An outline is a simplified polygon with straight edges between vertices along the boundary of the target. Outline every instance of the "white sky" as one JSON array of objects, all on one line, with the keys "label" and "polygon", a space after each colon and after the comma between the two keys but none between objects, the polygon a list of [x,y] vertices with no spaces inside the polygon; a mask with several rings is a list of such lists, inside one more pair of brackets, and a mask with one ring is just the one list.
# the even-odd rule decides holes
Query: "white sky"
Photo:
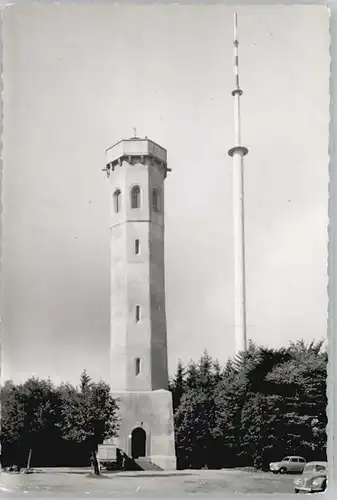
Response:
[{"label": "white sky", "polygon": [[[223,363],[234,351],[233,312],[232,187],[231,160],[226,151],[232,146],[232,8],[221,6],[187,6],[38,5],[6,8],[4,16],[3,36],[4,106],[2,222],[2,283],[4,378],[24,379],[32,375],[75,382],[85,367],[94,378],[108,378],[109,314],[109,187],[103,172],[105,149],[120,139],[132,136],[136,125],[137,135],[150,137],[167,149],[171,173],[166,181],[166,286],[169,362],[171,373],[179,359],[198,358],[205,347]],[[310,340],[325,337],[327,309],[327,249],[329,57],[328,10],[322,7],[278,7],[239,7],[240,68],[242,88],[242,137],[250,151],[245,161],[246,240],[248,336],[261,343],[276,347],[299,338]]]}]

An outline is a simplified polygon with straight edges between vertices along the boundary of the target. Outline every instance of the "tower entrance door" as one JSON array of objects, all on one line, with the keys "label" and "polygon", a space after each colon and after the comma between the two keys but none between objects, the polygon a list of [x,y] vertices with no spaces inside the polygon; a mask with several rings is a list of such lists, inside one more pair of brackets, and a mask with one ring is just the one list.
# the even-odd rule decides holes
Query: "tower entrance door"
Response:
[{"label": "tower entrance door", "polygon": [[135,459],[146,456],[146,433],[143,428],[138,427],[133,430],[131,436],[131,440],[132,458]]}]

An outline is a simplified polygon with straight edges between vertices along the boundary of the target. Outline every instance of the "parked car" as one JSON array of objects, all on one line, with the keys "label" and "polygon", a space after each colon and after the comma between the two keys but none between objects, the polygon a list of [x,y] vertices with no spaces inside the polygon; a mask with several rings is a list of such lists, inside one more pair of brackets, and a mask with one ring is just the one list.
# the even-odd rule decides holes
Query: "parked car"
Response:
[{"label": "parked car", "polygon": [[286,456],[281,461],[277,462],[271,462],[269,465],[269,470],[275,474],[280,473],[302,473],[306,464],[306,460],[302,457],[296,456]]},{"label": "parked car", "polygon": [[326,490],[327,484],[327,476],[328,466],[327,462],[316,461],[318,462],[308,462],[305,467],[303,471],[302,477],[294,480],[295,493],[303,492],[307,493],[311,493],[322,492]]}]

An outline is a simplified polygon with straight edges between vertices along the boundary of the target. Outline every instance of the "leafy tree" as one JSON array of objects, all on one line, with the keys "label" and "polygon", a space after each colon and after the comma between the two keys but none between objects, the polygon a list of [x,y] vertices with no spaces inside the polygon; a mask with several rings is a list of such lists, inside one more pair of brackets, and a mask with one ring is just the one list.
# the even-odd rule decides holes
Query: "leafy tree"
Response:
[{"label": "leafy tree", "polygon": [[104,382],[94,383],[85,371],[81,374],[80,387],[76,388],[68,384],[64,384],[60,387],[61,407],[61,415],[62,419],[60,425],[62,434],[65,439],[72,440],[78,443],[82,443],[86,449],[92,456],[93,465],[95,474],[100,475],[99,466],[97,456],[97,448],[99,444],[115,435],[118,429],[118,421],[117,412],[118,408],[116,400],[112,398],[109,386]]},{"label": "leafy tree", "polygon": [[242,452],[248,463],[259,469],[265,467],[270,460],[277,458],[274,454],[283,454],[284,446],[284,436],[279,434],[279,413],[275,410],[279,402],[278,396],[273,396],[260,393],[255,393],[243,406],[241,416],[241,425],[240,429],[241,435],[240,444]]},{"label": "leafy tree", "polygon": [[22,427],[23,429],[25,415],[24,414],[24,408],[20,396],[20,394],[15,385],[12,381],[6,381],[1,391],[1,442],[19,443],[20,438],[20,434]]},{"label": "leafy tree", "polygon": [[180,466],[188,466],[194,468],[199,468],[207,466],[213,451],[213,438],[212,431],[215,426],[214,400],[204,391],[194,389],[187,392],[182,398],[181,403],[175,414],[176,449]]},{"label": "leafy tree", "polygon": [[[218,385],[215,398],[216,408],[217,428],[224,447],[233,462],[261,467],[271,459],[275,459],[284,453],[300,453],[308,457],[324,449],[326,438],[326,353],[320,352],[322,345],[313,343],[308,346],[301,341],[290,345],[287,349],[267,349],[250,343],[246,352],[241,354],[227,364],[222,381]],[[320,458],[324,459],[324,451]]]},{"label": "leafy tree", "polygon": [[283,383],[295,388],[289,396],[283,399],[284,417],[284,423],[283,427],[293,448],[300,450],[309,457],[319,457],[324,460],[326,456],[326,431],[327,417],[326,413],[327,401],[326,389],[327,365],[327,352],[322,350],[323,341],[307,344],[303,341],[290,344],[289,351],[291,355],[291,359],[271,372],[268,377],[271,381],[278,384]]},{"label": "leafy tree", "polygon": [[10,381],[4,384],[1,395],[2,403],[1,442],[11,443],[17,451],[18,454],[21,448],[29,455],[26,464],[29,469],[33,448],[42,440],[47,438],[48,434],[57,421],[59,409],[59,401],[57,392],[50,380],[40,380],[36,378],[31,378],[23,384],[16,385]]},{"label": "leafy tree", "polygon": [[[191,361],[188,366],[185,378],[182,377],[181,363],[178,367],[176,378],[180,383],[175,385],[179,387],[179,404],[175,403],[175,419],[176,449],[179,466],[186,465],[195,467],[210,466],[208,465],[216,466],[216,457],[219,432],[216,427],[216,411],[214,399],[214,391],[217,385],[222,378],[222,371],[219,363],[213,360],[205,350],[198,362]],[[175,394],[172,386],[173,398]]]},{"label": "leafy tree", "polygon": [[230,361],[225,368],[223,378],[214,391],[215,412],[216,424],[214,434],[221,444],[223,460],[223,465],[230,466],[240,465],[244,459],[243,452],[241,448],[241,432],[240,434],[242,409],[247,399],[247,394],[246,381],[233,367]]}]

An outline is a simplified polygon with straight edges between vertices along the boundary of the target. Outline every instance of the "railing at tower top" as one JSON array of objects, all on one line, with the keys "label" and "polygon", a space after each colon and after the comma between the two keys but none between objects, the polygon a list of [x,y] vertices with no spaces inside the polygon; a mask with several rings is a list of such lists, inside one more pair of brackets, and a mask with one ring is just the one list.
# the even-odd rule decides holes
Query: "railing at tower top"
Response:
[{"label": "railing at tower top", "polygon": [[106,150],[107,157],[110,162],[115,160],[121,157],[130,155],[133,156],[152,156],[156,157],[162,161],[167,163],[167,154],[166,150],[157,144],[152,141],[148,139],[132,139],[128,140],[122,140]]}]

